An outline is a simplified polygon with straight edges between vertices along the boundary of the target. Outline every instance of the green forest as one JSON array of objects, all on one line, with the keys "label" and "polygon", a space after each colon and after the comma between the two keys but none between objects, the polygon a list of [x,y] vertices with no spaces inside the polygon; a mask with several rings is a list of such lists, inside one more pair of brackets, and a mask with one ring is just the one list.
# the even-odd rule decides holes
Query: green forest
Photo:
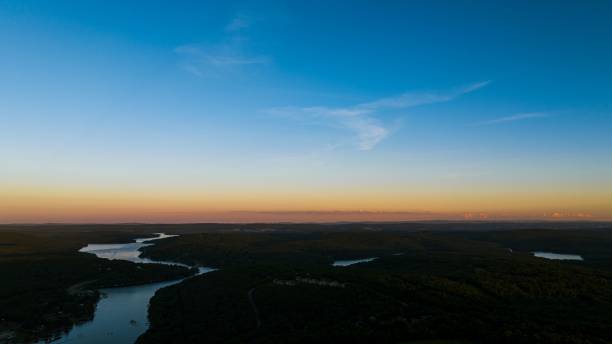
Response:
[{"label": "green forest", "polygon": [[[41,226],[5,226],[0,228],[0,272],[4,279],[0,286],[0,332],[16,334],[6,343],[26,343],[55,336],[76,324],[92,319],[101,288],[134,285],[181,278],[195,273],[187,268],[101,259],[77,250],[90,243],[123,243],[161,231],[179,236],[156,241],[154,245],[142,248],[144,257],[218,269],[159,290],[151,300],[149,311],[150,328],[138,339],[138,343],[270,343],[352,342],[441,343],[612,343],[612,238],[612,226],[605,224],[525,224],[389,223],[383,224],[292,225],[288,224],[220,225],[213,224],[187,225]],[[549,260],[532,256],[534,251],[581,255],[582,261]],[[371,261],[342,267],[332,265],[336,260],[377,258]]]},{"label": "green forest", "polygon": [[[514,231],[359,232],[313,233],[209,233],[185,235],[144,249],[146,255],[158,258],[175,258],[188,263],[214,266],[220,269],[159,291],[153,299],[150,310],[151,328],[140,338],[139,343],[174,343],[199,341],[212,343],[363,342],[461,341],[480,343],[604,343],[612,341],[612,264],[612,233],[606,230],[518,230]],[[531,256],[534,250],[581,254],[586,259],[581,262],[547,260]],[[375,261],[344,267],[331,267],[335,259],[378,257]]]}]

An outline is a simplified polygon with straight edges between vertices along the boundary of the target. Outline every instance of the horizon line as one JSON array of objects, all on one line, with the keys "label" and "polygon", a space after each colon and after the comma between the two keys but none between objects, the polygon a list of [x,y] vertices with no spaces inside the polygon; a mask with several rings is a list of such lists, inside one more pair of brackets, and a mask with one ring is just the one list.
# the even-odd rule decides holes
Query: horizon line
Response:
[{"label": "horizon line", "polygon": [[315,225],[354,224],[374,224],[428,223],[599,223],[612,224],[612,219],[588,219],[580,218],[564,219],[548,218],[544,219],[528,218],[519,218],[515,219],[429,219],[421,220],[417,219],[407,220],[362,220],[364,221],[352,220],[324,221],[252,221],[238,222],[232,221],[224,222],[220,221],[206,222],[194,221],[196,222],[0,222],[0,226],[38,226],[67,225],[71,226],[76,225],[107,225],[111,226],[120,225],[134,226],[145,225],[239,225],[276,224],[311,224]]}]

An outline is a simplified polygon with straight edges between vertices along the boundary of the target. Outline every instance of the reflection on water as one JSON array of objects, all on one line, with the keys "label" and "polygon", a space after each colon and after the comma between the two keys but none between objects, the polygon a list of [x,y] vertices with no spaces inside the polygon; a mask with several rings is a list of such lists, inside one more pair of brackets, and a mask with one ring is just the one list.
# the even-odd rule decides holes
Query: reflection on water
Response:
[{"label": "reflection on water", "polygon": [[[101,289],[102,297],[97,305],[93,320],[76,326],[68,333],[51,343],[74,343],[97,344],[111,343],[115,344],[134,343],[139,336],[149,327],[147,315],[149,301],[158,289],[181,282],[183,278],[178,280],[135,286],[116,288]],[[134,243],[118,244],[90,244],[78,251],[94,254],[99,258],[125,260],[137,263],[157,263],[184,266],[188,265],[172,262],[155,261],[145,258],[141,258],[139,248],[152,245],[152,241],[176,236],[159,233],[157,237],[136,239]],[[209,272],[215,269],[200,267],[198,274]]]},{"label": "reflection on water", "polygon": [[155,244],[148,242],[168,238],[175,237],[178,235],[169,235],[162,233],[155,233],[159,236],[151,238],[142,238],[136,239],[134,243],[116,244],[89,244],[78,251],[81,252],[94,254],[100,258],[112,260],[125,260],[137,263],[143,263],[147,264],[152,263],[189,267],[189,266],[181,263],[165,261],[157,261],[146,258],[141,258],[139,249],[143,247],[151,246]]},{"label": "reflection on water", "polygon": [[134,343],[138,337],[148,329],[147,309],[150,299],[158,289],[180,282],[178,281],[164,282],[137,286],[117,288],[101,289],[102,297],[97,305],[93,321],[75,326],[69,333],[53,343],[83,343],[92,344],[115,343]]},{"label": "reflection on water", "polygon": [[147,238],[143,238],[135,239],[135,242],[140,243],[146,242],[163,239],[174,237],[176,237],[179,235],[170,235],[163,233],[154,233],[158,235],[157,237]]},{"label": "reflection on water", "polygon": [[536,257],[548,259],[553,260],[572,260],[583,261],[583,260],[582,256],[578,255],[570,254],[562,254],[547,252],[533,252],[534,256]]},{"label": "reflection on water", "polygon": [[349,266],[355,264],[373,261],[374,260],[378,258],[379,257],[373,257],[369,258],[360,259],[348,260],[338,260],[333,263],[332,266],[336,266],[343,267]]}]

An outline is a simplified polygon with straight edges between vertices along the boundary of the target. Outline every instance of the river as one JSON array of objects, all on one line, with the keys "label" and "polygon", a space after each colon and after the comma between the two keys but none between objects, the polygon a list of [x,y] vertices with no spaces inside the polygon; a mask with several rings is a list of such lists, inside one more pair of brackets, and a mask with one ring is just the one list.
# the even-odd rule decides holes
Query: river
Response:
[{"label": "river", "polygon": [[[147,313],[149,302],[158,289],[181,282],[183,279],[135,286],[114,288],[100,289],[102,296],[96,308],[93,320],[75,326],[67,333],[51,342],[55,344],[67,343],[102,344],[106,343],[121,344],[134,343],[139,336],[149,327]],[[156,261],[145,258],[141,258],[139,248],[154,245],[153,241],[175,236],[162,233],[156,233],[158,237],[137,239],[133,243],[115,244],[89,244],[78,251],[94,254],[99,258],[125,260],[137,263],[149,263],[188,266],[180,263],[164,261]],[[205,273],[215,270],[210,268],[199,267],[199,274]]]}]

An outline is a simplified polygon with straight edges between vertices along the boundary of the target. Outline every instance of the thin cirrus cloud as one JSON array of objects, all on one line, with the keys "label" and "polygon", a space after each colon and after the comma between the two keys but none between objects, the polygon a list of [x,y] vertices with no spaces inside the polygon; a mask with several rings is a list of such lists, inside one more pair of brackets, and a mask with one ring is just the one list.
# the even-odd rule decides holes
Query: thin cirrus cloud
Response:
[{"label": "thin cirrus cloud", "polygon": [[512,122],[527,120],[531,119],[551,117],[552,114],[544,112],[532,112],[528,113],[522,113],[504,117],[497,118],[490,120],[483,121],[475,123],[477,125],[489,125],[505,123]]},{"label": "thin cirrus cloud", "polygon": [[224,72],[234,70],[242,67],[268,64],[270,60],[269,56],[255,54],[250,52],[247,46],[248,41],[243,34],[252,24],[252,19],[245,15],[241,14],[234,17],[225,27],[226,34],[221,43],[214,44],[198,43],[187,44],[179,46],[174,49],[174,53],[179,56],[179,66],[184,70],[199,77],[215,75]]},{"label": "thin cirrus cloud", "polygon": [[367,151],[372,149],[383,140],[390,135],[391,127],[383,122],[379,117],[382,112],[392,110],[404,109],[424,105],[450,101],[462,95],[475,91],[488,85],[490,81],[483,81],[446,91],[426,92],[408,92],[392,97],[382,98],[374,101],[362,103],[346,107],[328,107],[324,106],[304,107],[278,107],[265,110],[269,114],[293,119],[308,124],[326,125],[350,131],[355,135],[355,142],[359,150]]},{"label": "thin cirrus cloud", "polygon": [[270,61],[269,57],[262,55],[256,55],[248,54],[239,42],[232,41],[227,43],[216,45],[192,44],[180,46],[173,50],[180,58],[179,66],[184,70],[190,73],[200,77],[216,75],[220,73],[235,70],[243,67],[268,64]]},{"label": "thin cirrus cloud", "polygon": [[206,65],[216,67],[243,65],[261,64],[269,62],[269,59],[265,56],[255,56],[245,54],[240,47],[240,44],[233,42],[217,45],[190,44],[177,47],[174,52],[190,60],[193,64]]},{"label": "thin cirrus cloud", "polygon": [[226,25],[225,30],[227,32],[237,32],[241,30],[245,29],[251,26],[253,22],[253,18],[243,13],[241,13],[237,15]]}]

